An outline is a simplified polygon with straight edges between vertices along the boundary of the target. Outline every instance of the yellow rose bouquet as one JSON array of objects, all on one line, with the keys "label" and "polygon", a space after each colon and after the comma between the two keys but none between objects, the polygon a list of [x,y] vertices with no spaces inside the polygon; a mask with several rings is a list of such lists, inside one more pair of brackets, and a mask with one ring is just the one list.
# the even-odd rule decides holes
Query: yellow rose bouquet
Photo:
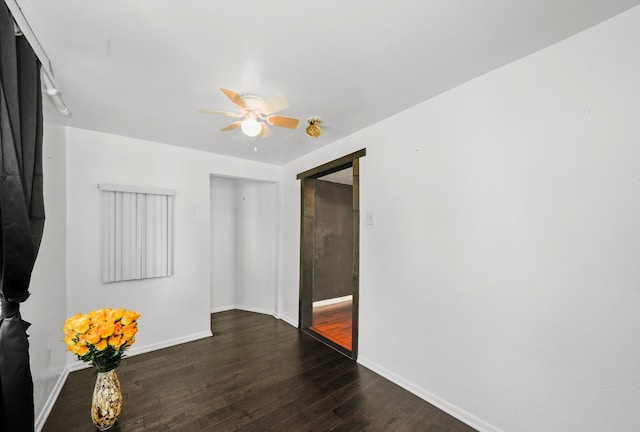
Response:
[{"label": "yellow rose bouquet", "polygon": [[135,341],[134,337],[137,332],[137,320],[141,314],[130,310],[120,309],[99,309],[86,314],[77,314],[67,319],[63,325],[64,339],[68,350],[75,354],[82,361],[89,362],[96,367],[99,372],[106,372],[114,369],[120,364],[124,351],[130,347]]}]

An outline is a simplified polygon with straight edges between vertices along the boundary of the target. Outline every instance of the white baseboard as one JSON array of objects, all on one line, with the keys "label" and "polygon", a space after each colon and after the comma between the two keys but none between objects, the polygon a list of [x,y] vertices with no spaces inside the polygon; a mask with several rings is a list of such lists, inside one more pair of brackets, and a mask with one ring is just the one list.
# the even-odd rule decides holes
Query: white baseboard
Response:
[{"label": "white baseboard", "polygon": [[131,348],[130,350],[126,351],[128,356],[133,356],[138,355],[181,344],[213,336],[212,332],[208,330],[184,336],[140,347]]},{"label": "white baseboard", "polygon": [[264,309],[241,305],[229,305],[227,306],[212,308],[211,313],[215,313],[222,312],[230,310],[242,310],[252,312],[260,313],[274,316],[274,318],[284,321],[294,327],[298,328],[297,320],[293,320],[292,318],[280,315],[271,310]]},{"label": "white baseboard", "polygon": [[42,409],[35,420],[35,426],[34,428],[36,432],[41,432],[42,429],[64,385],[69,374],[69,371],[67,367],[65,367],[60,375],[57,380],[53,388]]},{"label": "white baseboard", "polygon": [[211,313],[215,313],[222,312],[230,310],[241,310],[245,311],[258,313],[275,316],[273,309],[267,309],[244,305],[228,305],[226,306],[212,308]]},{"label": "white baseboard", "polygon": [[226,311],[231,310],[237,309],[238,308],[234,305],[227,305],[229,306],[216,307],[211,309],[211,313],[217,313]]},{"label": "white baseboard", "polygon": [[242,305],[236,305],[235,309],[251,312],[259,313],[273,316],[274,314],[274,310],[272,309],[257,308],[257,307]]},{"label": "white baseboard", "polygon": [[363,366],[382,376],[440,409],[480,432],[504,432],[504,431],[457,406],[420,387],[388,370],[365,358],[359,357],[357,362]]},{"label": "white baseboard", "polygon": [[298,324],[297,320],[295,320],[289,317],[285,316],[280,316],[276,318],[286,322],[287,323],[296,328],[298,328]]},{"label": "white baseboard", "polygon": [[340,303],[347,301],[352,301],[353,296],[352,295],[348,295],[346,296],[340,297],[323,300],[313,302],[313,307],[317,307]]}]

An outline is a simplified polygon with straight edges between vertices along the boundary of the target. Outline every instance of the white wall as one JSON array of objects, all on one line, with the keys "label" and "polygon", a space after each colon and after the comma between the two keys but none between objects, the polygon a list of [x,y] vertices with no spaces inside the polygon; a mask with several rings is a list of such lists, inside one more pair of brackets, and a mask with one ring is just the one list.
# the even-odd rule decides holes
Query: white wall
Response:
[{"label": "white wall", "polygon": [[235,308],[271,314],[276,314],[275,306],[277,289],[279,264],[278,256],[279,248],[279,204],[277,183],[211,176],[212,278],[211,310],[218,311]]},{"label": "white wall", "polygon": [[236,308],[235,288],[236,280],[236,241],[237,233],[236,222],[237,218],[236,211],[237,179],[214,176],[211,176],[210,182],[211,226],[211,312],[217,312]]},{"label": "white wall", "polygon": [[38,256],[33,270],[30,287],[31,297],[21,307],[22,318],[33,324],[28,330],[30,347],[31,367],[34,384],[34,404],[37,428],[42,425],[50,408],[50,396],[61,383],[66,363],[65,346],[62,342],[62,324],[66,318],[66,176],[65,127],[58,123],[58,116],[45,101],[43,140],[43,173],[45,212],[46,218],[43,236]]},{"label": "white wall", "polygon": [[[132,353],[143,351],[198,338],[210,334],[210,256],[210,205],[208,201],[211,173],[268,180],[278,179],[279,171],[277,167],[131,138],[68,127],[67,133],[68,227],[68,269],[67,312],[71,314],[106,307],[125,307],[140,312],[139,331]],[[100,192],[97,188],[98,183],[109,183],[156,187],[176,190],[175,205],[175,271],[172,277],[104,284],[100,280],[101,247],[100,232]]]},{"label": "white wall", "polygon": [[374,212],[375,226],[361,225],[360,362],[441,406],[481,430],[509,432],[635,430],[640,422],[640,346],[637,342],[640,325],[640,125],[640,11],[637,7],[584,33],[479,78],[384,121],[284,167],[282,188],[283,210],[283,315],[297,322],[299,226],[299,186],[294,174],[366,146],[367,154],[361,161],[361,213]]},{"label": "white wall", "polygon": [[276,183],[269,183],[243,180],[239,186],[239,197],[237,208],[239,221],[237,266],[237,304],[244,309],[253,309],[258,312],[274,314],[274,310],[279,264],[277,257],[279,237],[278,226],[279,212],[278,187]]}]

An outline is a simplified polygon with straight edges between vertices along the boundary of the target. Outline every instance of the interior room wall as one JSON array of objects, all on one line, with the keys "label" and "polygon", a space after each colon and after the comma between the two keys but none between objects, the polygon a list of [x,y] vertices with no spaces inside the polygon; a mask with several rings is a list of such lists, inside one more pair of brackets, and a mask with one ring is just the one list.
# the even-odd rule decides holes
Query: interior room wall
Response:
[{"label": "interior room wall", "polygon": [[[640,346],[635,342],[640,324],[640,154],[640,49],[640,8],[635,8],[558,44],[478,78],[283,167],[283,235],[283,314],[297,323],[300,193],[295,174],[364,147],[368,150],[360,165],[361,205],[359,361],[483,431],[569,431],[633,430],[639,424]],[[368,211],[373,214],[373,226],[361,222]]]},{"label": "interior room wall", "polygon": [[[278,167],[143,140],[75,128],[67,128],[67,202],[68,222],[67,226],[68,266],[67,310],[69,314],[107,307],[123,307],[141,312],[136,345],[132,346],[132,354],[203,337],[210,335],[210,264],[211,260],[210,233],[210,173],[266,180],[278,179]],[[165,188],[176,191],[175,202],[174,275],[170,277],[102,284],[100,279],[101,247],[100,209],[101,205],[98,183],[108,183]]]},{"label": "interior room wall", "polygon": [[236,308],[235,288],[236,282],[236,237],[237,233],[236,224],[237,218],[236,201],[238,194],[238,181],[232,178],[211,176],[210,182],[211,230],[211,312],[217,312]]},{"label": "interior room wall", "polygon": [[277,227],[279,216],[279,210],[278,187],[276,183],[269,183],[243,180],[240,184],[238,207],[240,225],[237,239],[240,253],[237,257],[238,306],[244,309],[263,313],[274,314],[274,309],[279,260],[277,258],[279,237]]},{"label": "interior room wall", "polygon": [[211,290],[211,311],[219,311],[235,308],[263,313],[275,314],[275,305],[279,266],[278,252],[279,238],[278,224],[279,218],[278,183],[212,176],[211,181],[212,279]]},{"label": "interior room wall", "polygon": [[66,318],[66,173],[65,128],[55,110],[45,100],[44,104],[43,149],[43,187],[46,218],[41,246],[33,270],[30,287],[31,296],[21,307],[22,318],[33,325],[26,331],[29,335],[31,368],[34,384],[34,404],[37,430],[44,420],[50,396],[61,383],[66,363],[65,346],[62,342],[62,324]]}]

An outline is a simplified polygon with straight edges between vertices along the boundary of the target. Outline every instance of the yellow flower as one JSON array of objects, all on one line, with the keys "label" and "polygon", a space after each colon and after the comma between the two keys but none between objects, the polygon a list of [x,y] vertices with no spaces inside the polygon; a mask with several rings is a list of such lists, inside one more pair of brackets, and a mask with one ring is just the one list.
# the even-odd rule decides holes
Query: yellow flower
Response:
[{"label": "yellow flower", "polygon": [[95,343],[95,348],[99,351],[104,351],[107,347],[107,339],[101,339],[96,345]]},{"label": "yellow flower", "polygon": [[75,344],[74,338],[75,340],[76,336],[76,333],[72,331],[65,334],[65,336],[63,340],[67,345],[71,345]]},{"label": "yellow flower", "polygon": [[112,323],[115,321],[113,309],[108,309],[104,310],[104,321],[109,322],[107,323]]},{"label": "yellow flower", "polygon": [[137,332],[137,326],[134,322],[134,324],[130,324],[123,327],[122,332],[124,339],[128,341],[129,340],[133,338],[133,337]]},{"label": "yellow flower", "polygon": [[74,345],[69,347],[69,350],[78,355],[78,356],[82,356],[88,353],[89,349],[86,345]]},{"label": "yellow flower", "polygon": [[84,341],[89,344],[95,345],[99,342],[101,338],[99,334],[94,332],[88,332],[88,333],[84,335]]},{"label": "yellow flower", "polygon": [[108,340],[108,344],[117,350],[120,348],[124,341],[123,337],[121,335],[117,335],[113,334],[115,335],[110,336]]},{"label": "yellow flower", "polygon": [[92,322],[97,323],[103,321],[104,321],[104,309],[99,309],[91,312],[88,315]]},{"label": "yellow flower", "polygon": [[77,333],[83,334],[88,330],[90,325],[90,321],[87,316],[79,314],[69,319],[71,320],[67,323],[65,323],[65,327],[73,330]]},{"label": "yellow flower", "polygon": [[113,317],[114,321],[118,321],[121,320],[124,315],[126,311],[126,309],[122,308],[120,309],[118,309],[114,310],[114,315]]},{"label": "yellow flower", "polygon": [[116,335],[122,335],[122,331],[123,327],[120,321],[116,321],[114,325],[114,329],[113,334]]},{"label": "yellow flower", "polygon": [[74,330],[73,328],[73,324],[75,320],[81,316],[81,314],[77,314],[72,317],[69,317],[65,322],[63,326],[63,331],[64,333],[68,333]]},{"label": "yellow flower", "polygon": [[124,314],[121,320],[122,324],[126,326],[132,323],[138,319],[140,315],[140,314],[134,311],[129,310],[124,313]]},{"label": "yellow flower", "polygon": [[99,324],[97,328],[98,334],[99,334],[101,338],[107,338],[113,334],[114,330],[114,326],[113,322],[104,322],[100,324]]}]

